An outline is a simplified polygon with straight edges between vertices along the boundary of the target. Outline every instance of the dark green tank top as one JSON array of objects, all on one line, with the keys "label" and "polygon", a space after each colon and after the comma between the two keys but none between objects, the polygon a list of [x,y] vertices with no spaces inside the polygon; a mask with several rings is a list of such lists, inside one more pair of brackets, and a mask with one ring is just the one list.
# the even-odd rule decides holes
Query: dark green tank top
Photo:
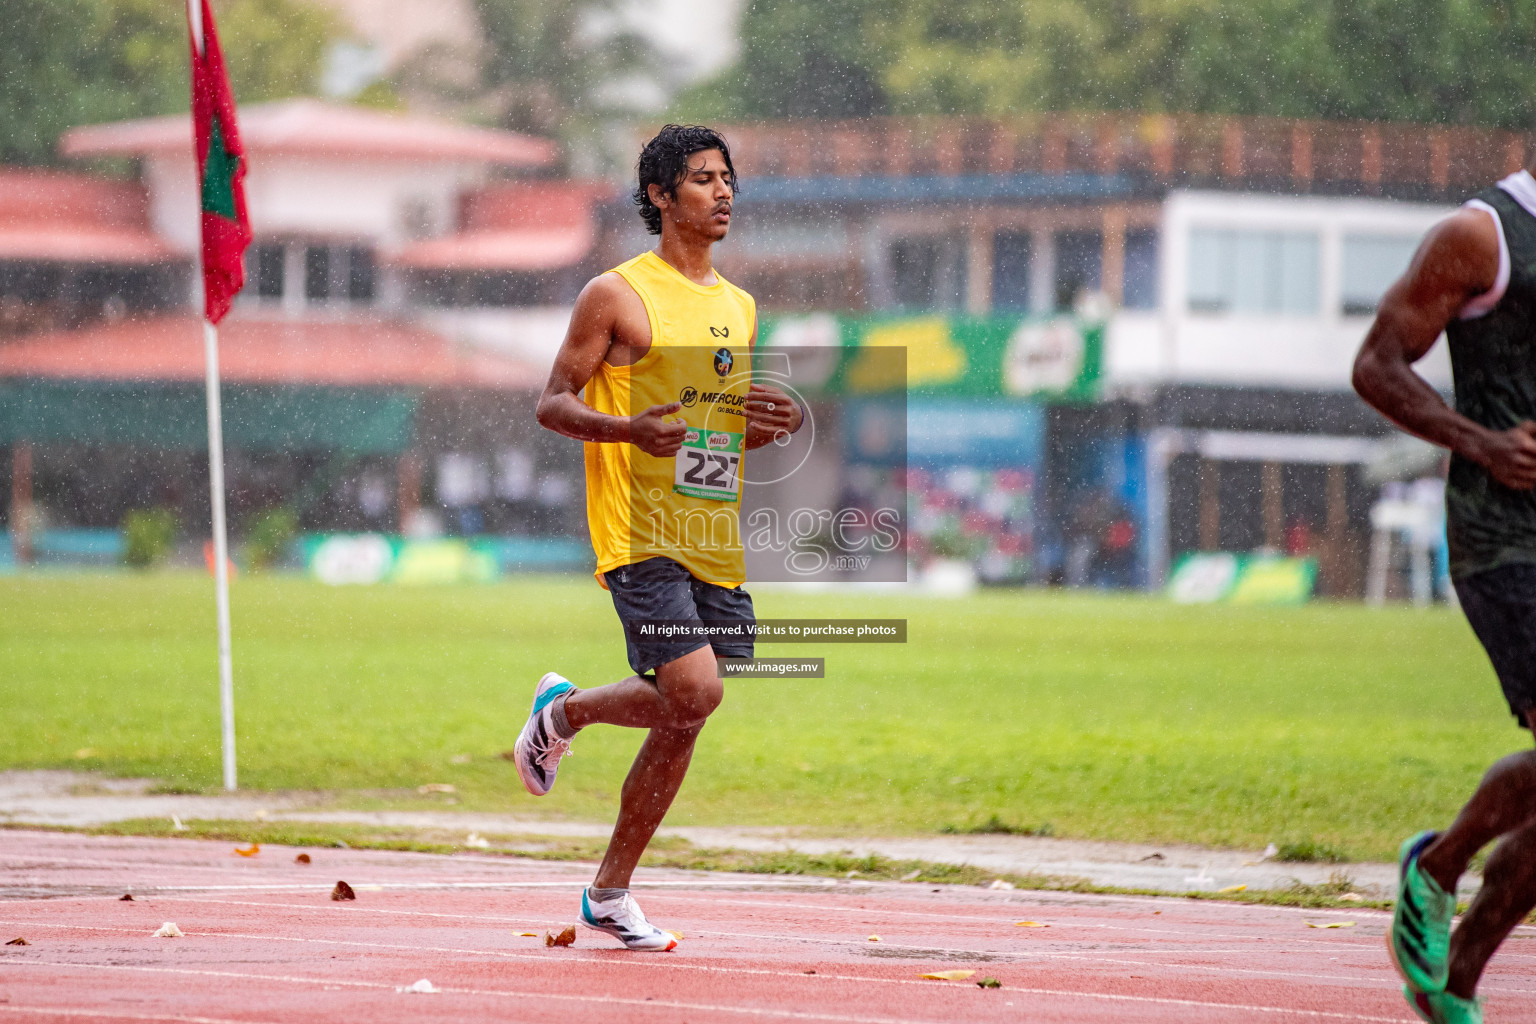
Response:
[{"label": "dark green tank top", "polygon": [[[1492,187],[1476,196],[1497,211],[1509,253],[1510,273],[1506,292],[1489,313],[1473,319],[1453,321],[1446,330],[1453,372],[1455,410],[1491,430],[1506,430],[1525,420],[1536,420],[1536,219],[1502,188]],[[1511,490],[1497,482],[1483,467],[1453,453],[1447,483],[1447,530],[1451,574],[1458,579],[1511,563],[1536,563],[1536,492]]]}]

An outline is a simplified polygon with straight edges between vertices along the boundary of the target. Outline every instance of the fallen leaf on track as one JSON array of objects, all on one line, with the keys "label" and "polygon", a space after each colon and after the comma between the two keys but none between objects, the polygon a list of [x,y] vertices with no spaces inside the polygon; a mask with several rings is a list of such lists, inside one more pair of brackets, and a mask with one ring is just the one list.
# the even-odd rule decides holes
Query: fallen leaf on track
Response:
[{"label": "fallen leaf on track", "polygon": [[31,943],[23,937],[18,937],[5,943],[5,945],[12,946],[29,946]]},{"label": "fallen leaf on track", "polygon": [[313,861],[308,853],[299,853],[295,858],[295,863],[302,864],[309,864]]},{"label": "fallen leaf on track", "polygon": [[135,900],[134,896],[130,893],[127,893],[119,898],[119,901],[133,901]]},{"label": "fallen leaf on track", "polygon": [[1239,884],[1222,888],[1217,890],[1218,894],[1238,893],[1246,890],[1247,884]]},{"label": "fallen leaf on track", "polygon": [[986,989],[993,989],[1000,988],[1001,984],[997,979],[990,977],[985,977],[976,982],[978,987]]},{"label": "fallen leaf on track", "polygon": [[174,922],[164,922],[160,928],[153,933],[153,937],[165,937],[169,938],[184,937],[184,934]]},{"label": "fallen leaf on track", "polygon": [[247,848],[236,847],[234,852],[243,857],[252,857],[258,855],[260,851],[259,844],[253,843]]},{"label": "fallen leaf on track", "polygon": [[665,931],[679,941],[684,940],[684,934],[679,931],[669,929]]},{"label": "fallen leaf on track", "polygon": [[344,881],[338,880],[330,895],[330,899],[334,901],[341,901],[356,900],[356,894],[352,887]]},{"label": "fallen leaf on track", "polygon": [[1321,929],[1336,929],[1354,927],[1357,923],[1353,921],[1347,921],[1343,922],[1335,922],[1320,924],[1306,921],[1307,927]]},{"label": "fallen leaf on track", "polygon": [[880,936],[871,934],[868,938],[868,941],[873,942],[877,942],[881,941]]},{"label": "fallen leaf on track", "polygon": [[951,970],[923,974],[919,976],[924,979],[954,981],[962,981],[967,980],[975,974],[975,970]]},{"label": "fallen leaf on track", "polygon": [[568,947],[574,944],[576,937],[575,925],[569,925],[557,935],[551,932],[546,932],[544,937],[545,945],[549,947]]},{"label": "fallen leaf on track", "polygon": [[518,933],[520,937],[538,937],[538,933],[534,932],[529,932],[526,931]]},{"label": "fallen leaf on track", "polygon": [[1033,921],[1020,921],[1015,923],[1014,927],[1037,928],[1046,928],[1050,926],[1049,924]]}]

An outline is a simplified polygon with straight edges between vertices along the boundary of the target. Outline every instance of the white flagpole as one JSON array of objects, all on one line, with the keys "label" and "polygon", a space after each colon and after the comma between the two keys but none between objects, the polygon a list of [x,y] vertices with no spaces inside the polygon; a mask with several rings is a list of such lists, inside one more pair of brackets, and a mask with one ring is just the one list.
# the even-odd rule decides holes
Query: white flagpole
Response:
[{"label": "white flagpole", "polygon": [[[222,737],[223,783],[226,790],[237,790],[230,615],[228,589],[228,548],[226,523],[221,400],[217,327],[206,317],[206,309],[203,319],[206,377],[206,395],[211,506],[214,549]],[[200,55],[204,47],[201,0],[188,0],[187,5],[191,34]]]},{"label": "white flagpole", "polygon": [[228,548],[226,523],[221,404],[217,327],[204,317],[203,326],[205,347],[209,466],[215,569],[222,735],[223,779],[225,789],[232,791],[237,788],[230,618],[228,587]]}]

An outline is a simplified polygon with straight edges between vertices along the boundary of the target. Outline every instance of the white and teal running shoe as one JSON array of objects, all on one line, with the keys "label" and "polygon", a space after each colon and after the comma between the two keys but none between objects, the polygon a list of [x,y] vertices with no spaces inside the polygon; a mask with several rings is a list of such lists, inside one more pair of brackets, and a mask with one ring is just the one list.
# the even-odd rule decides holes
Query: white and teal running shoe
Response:
[{"label": "white and teal running shoe", "polygon": [[670,951],[678,945],[675,936],[650,924],[632,896],[626,893],[620,898],[601,902],[590,899],[587,890],[583,890],[580,920],[586,927],[617,937],[628,949],[643,951]]},{"label": "white and teal running shoe", "polygon": [[1435,832],[1423,831],[1405,840],[1400,851],[1399,888],[1391,927],[1388,933],[1388,945],[1393,963],[1410,989],[1424,994],[1444,991],[1448,972],[1449,938],[1455,907],[1455,895],[1445,893],[1436,881],[1419,869],[1419,857],[1436,836]]},{"label": "white and teal running shoe", "polygon": [[556,673],[550,671],[542,677],[536,686],[531,713],[517,738],[513,751],[516,770],[526,789],[533,795],[540,796],[547,794],[554,784],[560,761],[569,751],[570,741],[556,737],[552,726],[550,705],[558,695],[577,689],[572,683]]}]

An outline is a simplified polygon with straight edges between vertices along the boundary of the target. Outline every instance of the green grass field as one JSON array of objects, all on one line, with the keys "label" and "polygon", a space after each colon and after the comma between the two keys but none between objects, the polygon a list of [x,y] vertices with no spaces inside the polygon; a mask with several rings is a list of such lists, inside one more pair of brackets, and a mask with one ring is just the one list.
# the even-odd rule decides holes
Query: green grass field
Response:
[{"label": "green grass field", "polygon": [[[957,600],[772,591],[757,595],[759,617],[901,617],[910,620],[908,645],[763,646],[760,655],[827,657],[825,681],[736,680],[702,737],[691,775],[669,820],[672,824],[799,825],[872,833],[929,832],[992,822],[1067,836],[1257,847],[1267,842],[1316,842],[1356,857],[1388,859],[1406,831],[1447,821],[1491,760],[1530,741],[1512,725],[1484,656],[1456,612],[1321,605],[1298,609],[1182,608],[1155,597],[997,591]],[[551,667],[587,686],[627,674],[620,631],[606,594],[587,580],[527,579],[490,586],[329,588],[288,576],[246,576],[233,584],[234,645],[242,787],[333,790],[347,806],[440,806],[578,818],[608,818],[639,734],[605,727],[584,732],[549,798],[528,798],[503,759],[525,714],[532,681]],[[160,778],[168,787],[215,788],[220,778],[211,581],[195,574],[0,577],[0,767],[67,767]],[[455,785],[456,797],[416,795],[415,786],[435,782]]]}]

